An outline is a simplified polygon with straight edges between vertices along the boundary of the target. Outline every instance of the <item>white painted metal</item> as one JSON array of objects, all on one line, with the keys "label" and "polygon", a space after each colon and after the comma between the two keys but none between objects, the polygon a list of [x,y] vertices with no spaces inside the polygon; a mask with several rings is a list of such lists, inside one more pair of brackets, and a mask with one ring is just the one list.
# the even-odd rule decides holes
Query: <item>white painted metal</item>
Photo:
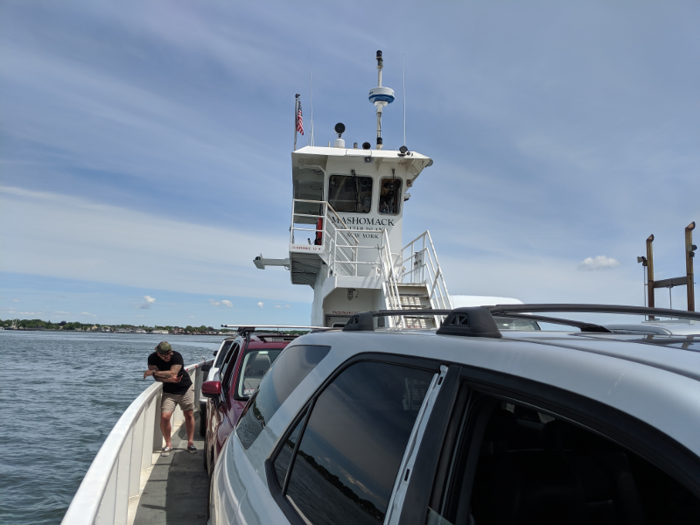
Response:
[{"label": "white painted metal", "polygon": [[[133,502],[139,498],[158,455],[154,453],[160,450],[164,444],[160,426],[160,400],[162,396],[162,383],[156,382],[136,398],[123,414],[107,437],[88,470],[63,519],[62,525],[128,525],[134,522],[136,506]],[[203,363],[185,367],[195,386],[195,405],[197,405],[202,378],[201,367]],[[173,429],[184,421],[184,416],[179,407],[174,412],[172,421]]]},{"label": "white painted metal", "polygon": [[402,259],[400,265],[403,271],[400,282],[414,284],[423,283],[428,284],[429,297],[432,309],[452,309],[451,302],[442,270],[440,266],[430,233],[426,231],[404,247],[402,251]]}]

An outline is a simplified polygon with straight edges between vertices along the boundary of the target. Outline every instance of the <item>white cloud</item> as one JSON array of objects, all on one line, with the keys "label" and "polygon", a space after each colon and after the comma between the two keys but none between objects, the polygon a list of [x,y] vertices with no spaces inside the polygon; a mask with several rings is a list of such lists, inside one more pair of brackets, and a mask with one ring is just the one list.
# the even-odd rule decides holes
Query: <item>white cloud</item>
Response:
[{"label": "white cloud", "polygon": [[[260,271],[251,262],[258,253],[280,254],[287,249],[286,235],[273,236],[171,220],[119,207],[100,204],[69,196],[0,186],[0,208],[3,218],[12,216],[12,220],[0,220],[0,246],[13,257],[0,257],[0,271],[192,293],[218,294],[223,292],[229,295],[301,301],[311,301],[311,288],[290,286],[288,272],[276,268]],[[50,260],[45,257],[46,252],[52,254]],[[165,265],[163,260],[164,252],[168,257]]]},{"label": "white cloud", "polygon": [[273,306],[275,307],[273,308],[277,309],[281,309],[282,307],[281,305],[277,304]]},{"label": "white cloud", "polygon": [[81,312],[80,315],[85,316],[97,317],[96,315],[88,312]]},{"label": "white cloud", "polygon": [[218,307],[220,306],[224,306],[230,308],[234,305],[233,304],[230,300],[225,300],[217,301],[213,299],[209,299],[209,303],[214,306]]},{"label": "white cloud", "polygon": [[608,270],[620,265],[620,264],[617,260],[608,257],[604,255],[600,255],[595,257],[589,257],[585,259],[579,264],[578,269],[580,271]]},{"label": "white cloud", "polygon": [[264,303],[263,302],[259,302],[258,301],[257,306],[262,309],[264,307]]},{"label": "white cloud", "polygon": [[150,296],[146,295],[144,298],[145,302],[138,306],[138,309],[150,309],[151,305],[156,302],[156,299]]},{"label": "white cloud", "polygon": [[289,309],[292,307],[288,304],[284,305],[276,304],[274,306],[275,309]]}]

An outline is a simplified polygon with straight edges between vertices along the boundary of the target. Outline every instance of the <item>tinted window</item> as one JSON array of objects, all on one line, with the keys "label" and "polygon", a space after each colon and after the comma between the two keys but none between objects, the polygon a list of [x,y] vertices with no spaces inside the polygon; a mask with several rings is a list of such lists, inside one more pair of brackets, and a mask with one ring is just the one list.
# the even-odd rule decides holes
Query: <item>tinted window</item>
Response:
[{"label": "tinted window", "polygon": [[329,203],[337,212],[369,213],[371,208],[372,188],[373,179],[371,177],[359,176],[332,175],[329,179]]},{"label": "tinted window", "polygon": [[[526,406],[491,399],[490,403],[476,402],[475,407],[483,406],[466,417],[473,420],[481,418],[487,423],[482,431],[475,424],[459,445],[463,450],[480,442],[478,457],[468,458],[457,450],[454,457],[457,470],[442,499],[435,498],[429,512],[429,523],[463,523],[466,517],[472,523],[549,523],[614,524],[631,523],[688,525],[700,522],[700,501],[676,481],[640,456],[601,435],[550,414],[541,412]],[[476,461],[473,482],[463,482],[469,461]],[[489,396],[483,395],[480,400],[490,400]]]},{"label": "tinted window", "polygon": [[265,425],[291,393],[328,353],[331,347],[326,346],[310,346],[300,345],[286,348],[276,360],[269,373],[265,375],[260,383],[258,391],[250,401],[240,419],[237,432],[243,445],[247,450]]},{"label": "tinted window", "polygon": [[233,344],[226,357],[224,362],[221,367],[220,378],[224,392],[228,394],[230,382],[229,379],[231,372],[233,369],[238,356],[238,354],[240,347],[239,343]]},{"label": "tinted window", "polygon": [[252,395],[258,387],[263,377],[280,354],[283,349],[272,349],[268,350],[249,351],[244,357],[241,366],[242,373],[239,375],[237,390],[236,394],[238,398],[246,398]]},{"label": "tinted window", "polygon": [[304,417],[302,417],[290,435],[286,440],[282,448],[279,452],[274,462],[275,472],[276,478],[280,488],[283,487],[288,468],[289,467],[292,455],[299,437],[300,432],[304,422]]},{"label": "tinted window", "polygon": [[[377,523],[383,521],[402,457],[427,389],[433,376],[432,372],[379,362],[366,362],[352,365],[340,374],[320,395],[314,404],[290,471],[286,496],[310,523],[346,524]],[[288,445],[284,445],[280,458],[288,453]]]}]

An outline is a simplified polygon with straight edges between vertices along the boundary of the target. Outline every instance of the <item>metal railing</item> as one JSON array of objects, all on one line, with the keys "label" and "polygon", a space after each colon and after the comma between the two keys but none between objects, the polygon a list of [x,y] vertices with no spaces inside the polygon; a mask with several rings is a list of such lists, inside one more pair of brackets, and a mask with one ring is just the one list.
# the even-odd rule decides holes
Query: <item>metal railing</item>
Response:
[{"label": "metal railing", "polygon": [[[296,244],[296,234],[300,232],[308,232],[314,237],[313,244],[323,246],[328,253],[340,253],[342,259],[351,260],[356,260],[357,256],[355,249],[359,244],[359,239],[349,231],[347,225],[327,201],[318,201],[302,199],[293,199],[290,233],[290,244]],[[319,230],[318,219],[322,219],[322,226]],[[299,226],[303,224],[313,225],[313,227]],[[317,212],[312,212],[315,207]]]},{"label": "metal railing", "polygon": [[[380,247],[380,256],[381,268],[383,279],[383,288],[387,309],[396,310],[401,310],[402,308],[400,293],[398,289],[398,281],[396,273],[396,269],[393,262],[387,230],[383,230],[383,236],[384,246]],[[391,325],[405,327],[406,325],[403,316],[399,317],[391,317],[390,320]]]},{"label": "metal railing", "polygon": [[408,244],[402,249],[402,259],[399,267],[403,268],[399,283],[421,283],[427,286],[430,303],[433,309],[452,309],[451,302],[444,277],[429,231],[426,231]]},{"label": "metal railing", "polygon": [[[160,403],[162,395],[162,383],[156,382],[139,395],[124,412],[106,439],[89,468],[62,521],[62,525],[129,525],[134,521],[138,500],[163,445],[163,438],[160,428]],[[204,362],[185,367],[194,384],[195,398],[195,407],[199,407],[199,394],[203,378],[201,367]],[[184,422],[184,415],[178,405],[171,419],[173,429]]]}]

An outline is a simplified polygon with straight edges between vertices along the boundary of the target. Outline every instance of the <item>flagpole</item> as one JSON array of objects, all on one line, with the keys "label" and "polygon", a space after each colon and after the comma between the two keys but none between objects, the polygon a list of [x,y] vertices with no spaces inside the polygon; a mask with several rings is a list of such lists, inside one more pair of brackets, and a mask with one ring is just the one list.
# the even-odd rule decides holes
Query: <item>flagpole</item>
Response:
[{"label": "flagpole", "polygon": [[298,131],[297,127],[298,119],[298,112],[299,100],[300,94],[296,94],[295,96],[295,100],[294,123],[294,151],[296,151],[297,147],[297,135]]}]

